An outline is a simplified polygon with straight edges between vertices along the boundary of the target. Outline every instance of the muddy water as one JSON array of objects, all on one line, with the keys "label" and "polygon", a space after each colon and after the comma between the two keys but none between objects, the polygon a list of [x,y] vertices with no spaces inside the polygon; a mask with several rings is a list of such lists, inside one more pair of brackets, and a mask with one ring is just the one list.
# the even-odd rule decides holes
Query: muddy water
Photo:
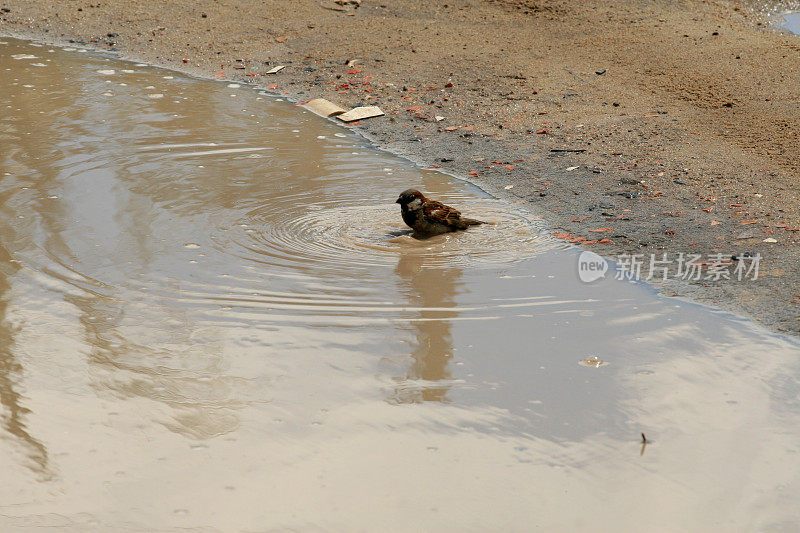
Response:
[{"label": "muddy water", "polygon": [[[193,79],[155,68],[0,38],[0,462],[0,524],[3,530],[46,525],[56,529],[278,531],[288,530],[467,531],[577,531],[781,531],[797,529],[800,482],[800,346],[736,317],[657,296],[644,285],[611,281],[585,286],[576,277],[576,251],[556,247],[537,220],[446,175],[427,172],[371,148],[344,129],[252,89]],[[394,198],[413,185],[494,224],[420,242],[405,233]],[[591,356],[609,363],[598,367],[579,364]]]}]

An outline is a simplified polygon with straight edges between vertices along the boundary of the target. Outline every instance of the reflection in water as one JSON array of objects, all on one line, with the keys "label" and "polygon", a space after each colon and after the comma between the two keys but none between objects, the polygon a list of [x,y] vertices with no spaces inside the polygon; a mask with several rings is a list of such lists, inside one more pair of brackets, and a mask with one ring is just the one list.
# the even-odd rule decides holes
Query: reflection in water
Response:
[{"label": "reflection in water", "polygon": [[[4,409],[0,416],[3,431],[18,439],[24,449],[28,467],[45,479],[51,478],[52,474],[49,470],[47,450],[41,441],[31,435],[26,427],[25,416],[31,412],[23,404],[23,397],[18,391],[24,370],[14,354],[14,338],[15,328],[9,324],[6,313],[8,306],[8,292],[10,285],[8,280],[20,267],[11,261],[11,257],[5,247],[0,247],[0,318],[0,403]],[[9,228],[0,228],[7,236]],[[5,202],[0,209],[5,209]]]},{"label": "reflection in water", "polygon": [[[151,322],[152,318],[134,327],[125,321],[123,309],[108,306],[110,298],[71,295],[64,298],[81,310],[79,319],[85,330],[85,343],[92,348],[87,358],[97,396],[122,399],[143,398],[162,403],[170,408],[169,417],[158,421],[171,430],[195,439],[207,439],[233,431],[239,425],[236,411],[245,404],[238,399],[239,391],[248,390],[246,380],[225,375],[222,365],[221,349],[213,344],[200,344],[192,346],[193,323],[177,309],[169,304],[155,307],[149,311],[160,317],[160,322]],[[149,334],[142,335],[144,330],[157,331],[165,324],[169,324],[170,338],[162,338]]]},{"label": "reflection in water", "polygon": [[[656,297],[642,286],[609,280],[587,285],[578,281],[574,251],[557,248],[527,216],[465,184],[374,151],[345,130],[246,88],[236,89],[103,58],[0,39],[0,426],[0,531],[20,527],[131,529],[418,530],[590,530],[629,531],[653,524],[680,531],[798,529],[800,412],[799,346],[726,315]],[[394,198],[411,185],[496,224],[420,241],[406,237]],[[596,358],[610,363],[586,368],[579,362]],[[640,431],[649,437],[643,456]]]},{"label": "reflection in water", "polygon": [[412,319],[411,325],[415,331],[416,345],[411,354],[413,362],[406,377],[398,385],[394,400],[400,403],[408,403],[424,401],[447,401],[447,392],[450,386],[447,382],[450,378],[448,367],[453,351],[451,328],[449,319],[458,315],[457,310],[448,311],[441,308],[456,308],[455,298],[459,283],[460,269],[456,266],[445,268],[426,265],[426,255],[413,250],[400,255],[395,272],[401,279],[401,292],[407,297],[410,306],[419,308],[419,319]]},{"label": "reflection in water", "polygon": [[[0,193],[0,234],[3,238],[0,247],[0,404],[3,408],[0,418],[2,429],[20,442],[23,447],[27,466],[46,480],[51,478],[47,449],[41,441],[30,434],[25,420],[30,410],[24,406],[24,396],[18,391],[24,389],[23,380],[24,370],[14,345],[17,328],[11,325],[8,315],[11,283],[11,279],[20,269],[19,262],[13,258],[13,253],[26,239],[25,235],[18,234],[15,228],[19,215],[15,205],[15,194],[20,184],[10,177],[10,172],[1,177],[6,186]],[[37,158],[37,152],[30,146],[10,142],[22,138],[19,131],[19,125],[12,121],[2,120],[0,124],[0,160],[3,164],[2,168],[19,169],[24,168],[24,159],[29,157]],[[10,88],[0,81],[0,93],[10,92]],[[21,105],[30,105],[29,101],[22,100]],[[9,78],[0,75],[0,80]],[[34,150],[26,153],[27,148]]]}]

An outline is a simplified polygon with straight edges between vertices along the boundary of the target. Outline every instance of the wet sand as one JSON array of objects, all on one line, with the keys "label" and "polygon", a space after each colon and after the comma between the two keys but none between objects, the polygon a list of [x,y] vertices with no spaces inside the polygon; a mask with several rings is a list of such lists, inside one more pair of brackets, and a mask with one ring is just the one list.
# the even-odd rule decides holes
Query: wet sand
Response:
[{"label": "wet sand", "polygon": [[[258,83],[297,101],[323,96],[345,106],[377,103],[388,115],[356,124],[358,131],[390,150],[474,181],[491,193],[544,216],[558,236],[575,243],[598,240],[592,230],[609,226],[608,241],[587,246],[612,259],[620,254],[685,253],[738,255],[749,252],[763,255],[761,278],[752,283],[719,282],[669,283],[664,292],[747,313],[777,331],[800,332],[798,309],[800,219],[796,192],[800,157],[800,117],[796,102],[800,38],[766,28],[763,13],[739,2],[602,2],[505,0],[426,3],[404,0],[382,3],[366,0],[357,8],[325,1],[208,3],[190,2],[175,6],[143,1],[78,5],[70,1],[6,1],[0,31],[60,42],[68,40],[202,76]],[[277,64],[287,67],[273,76],[263,74]]]},{"label": "wet sand", "polygon": [[[250,87],[197,79],[151,66],[9,39],[0,39],[0,363],[0,530],[109,531],[614,531],[796,531],[800,429],[799,344],[734,315],[656,295],[648,285],[609,279],[586,285],[576,275],[577,251],[543,230],[542,220],[449,175],[424,170],[372,147],[358,135]],[[465,232],[419,241],[406,234],[393,198],[411,181],[440,199],[495,223]]]}]

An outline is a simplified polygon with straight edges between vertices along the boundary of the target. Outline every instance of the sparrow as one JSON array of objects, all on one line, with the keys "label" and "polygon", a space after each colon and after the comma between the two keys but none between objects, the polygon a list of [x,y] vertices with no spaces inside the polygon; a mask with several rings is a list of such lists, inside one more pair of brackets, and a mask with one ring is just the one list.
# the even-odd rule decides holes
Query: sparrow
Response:
[{"label": "sparrow", "polygon": [[434,235],[466,229],[470,226],[484,224],[483,221],[461,217],[460,212],[454,208],[437,201],[428,199],[416,189],[409,189],[402,192],[396,201],[401,207],[402,217],[405,223],[417,233],[427,235]]}]

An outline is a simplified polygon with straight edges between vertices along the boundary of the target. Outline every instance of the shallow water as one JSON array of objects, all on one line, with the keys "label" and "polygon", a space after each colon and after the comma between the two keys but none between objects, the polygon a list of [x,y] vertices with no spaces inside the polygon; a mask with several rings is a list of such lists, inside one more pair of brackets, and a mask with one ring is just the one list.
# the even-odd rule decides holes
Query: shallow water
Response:
[{"label": "shallow water", "polygon": [[800,34],[800,12],[785,12],[780,15],[782,22],[779,26],[790,31],[795,34]]},{"label": "shallow water", "polygon": [[[264,531],[268,530],[503,531],[784,531],[797,529],[800,473],[799,345],[736,317],[657,296],[647,286],[610,280],[588,285],[578,281],[575,251],[555,245],[537,219],[441,173],[428,172],[372,148],[345,129],[247,87],[233,87],[75,51],[0,39],[0,409],[0,527],[48,526],[63,529]],[[406,236],[394,198],[411,185],[492,223],[460,234],[420,241]]]}]

